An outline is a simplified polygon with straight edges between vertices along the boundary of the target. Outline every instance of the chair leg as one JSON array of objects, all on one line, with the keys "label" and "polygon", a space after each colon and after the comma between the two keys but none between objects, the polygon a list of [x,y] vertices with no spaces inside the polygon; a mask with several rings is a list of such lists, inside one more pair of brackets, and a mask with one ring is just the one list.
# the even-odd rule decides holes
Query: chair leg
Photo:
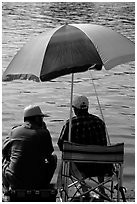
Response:
[{"label": "chair leg", "polygon": [[121,194],[123,202],[126,202],[126,199],[124,190],[126,190],[123,186],[123,164],[120,164],[120,179],[119,183],[120,181],[119,187],[119,191]]},{"label": "chair leg", "polygon": [[69,168],[69,163],[67,162],[63,162],[63,169],[62,174],[63,172],[62,179],[62,184],[63,188],[62,195],[62,200],[63,202],[67,202],[68,198],[68,182]]},{"label": "chair leg", "polygon": [[114,187],[114,183],[112,179],[111,184],[111,199],[113,199]]},{"label": "chair leg", "polygon": [[118,181],[117,194],[117,200],[119,203],[120,199],[120,191],[122,187],[123,171],[123,167],[122,164],[119,164],[118,177]]}]

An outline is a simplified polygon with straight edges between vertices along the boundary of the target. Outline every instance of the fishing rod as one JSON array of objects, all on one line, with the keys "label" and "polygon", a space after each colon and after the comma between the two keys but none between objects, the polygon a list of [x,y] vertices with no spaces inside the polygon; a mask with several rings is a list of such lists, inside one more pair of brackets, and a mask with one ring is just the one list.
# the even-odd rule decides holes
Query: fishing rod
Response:
[{"label": "fishing rod", "polygon": [[89,68],[90,73],[89,71],[91,79],[93,87],[94,87],[94,89],[97,100],[99,108],[103,122],[105,123],[106,135],[108,140],[108,144],[111,145],[109,136],[107,128],[105,121],[105,120],[102,110],[101,106],[98,95],[96,89],[92,75],[91,71],[90,71],[91,67],[90,70]]}]

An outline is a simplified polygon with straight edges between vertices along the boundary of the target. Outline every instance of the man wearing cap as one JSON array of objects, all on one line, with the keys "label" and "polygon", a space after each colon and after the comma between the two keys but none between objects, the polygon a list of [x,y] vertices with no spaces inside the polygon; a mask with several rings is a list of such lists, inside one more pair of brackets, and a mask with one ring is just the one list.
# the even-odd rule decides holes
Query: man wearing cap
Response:
[{"label": "man wearing cap", "polygon": [[[105,129],[105,125],[103,121],[98,117],[94,115],[88,113],[89,102],[87,98],[84,96],[76,96],[73,101],[73,103],[72,105],[75,115],[76,116],[72,117],[71,137],[71,141],[76,143],[83,144],[106,145],[107,145],[106,133]],[[64,140],[68,140],[69,128],[69,120],[67,120],[65,125],[63,127],[59,138],[58,143],[60,150],[62,150]]]},{"label": "man wearing cap", "polygon": [[[95,145],[101,145],[106,146],[107,144],[105,125],[103,121],[98,117],[94,115],[88,113],[89,103],[88,99],[84,96],[76,96],[73,101],[72,105],[75,115],[72,119],[71,132],[71,142],[88,145],[90,144]],[[98,174],[98,176],[101,170],[102,172],[101,166],[97,166],[100,164],[83,164],[78,163],[74,164],[76,165],[80,172],[82,172],[85,177],[93,176]],[[64,140],[68,141],[69,131],[69,121],[68,119],[63,127],[58,141],[58,145],[61,151],[62,151],[63,147],[63,142]],[[99,182],[102,182],[105,178],[101,176],[102,177],[98,177]],[[101,189],[102,193],[104,193],[104,189]]]},{"label": "man wearing cap", "polygon": [[30,105],[24,109],[24,121],[23,125],[12,128],[11,132],[9,134],[6,138],[3,144],[3,148],[2,152],[3,156],[3,163],[2,167],[3,181],[4,186],[8,188],[9,186],[13,188],[26,189],[36,189],[43,188],[49,184],[53,176],[57,163],[57,157],[53,154],[54,150],[51,137],[49,132],[45,124],[43,128],[44,123],[43,119],[46,115],[42,113],[42,112],[39,106],[34,106]]}]

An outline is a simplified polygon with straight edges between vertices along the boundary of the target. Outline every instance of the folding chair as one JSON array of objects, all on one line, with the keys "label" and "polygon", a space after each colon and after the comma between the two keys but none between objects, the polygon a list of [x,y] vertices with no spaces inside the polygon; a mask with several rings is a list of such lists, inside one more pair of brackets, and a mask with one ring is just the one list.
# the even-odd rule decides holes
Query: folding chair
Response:
[{"label": "folding chair", "polygon": [[[90,202],[92,201],[104,201],[104,200],[112,202],[116,201],[117,202],[121,201],[121,199],[126,202],[124,191],[122,185],[123,168],[124,156],[124,143],[120,143],[115,145],[109,146],[87,145],[82,145],[69,142],[65,140],[63,147],[62,158],[62,162],[59,173],[57,187],[58,185],[60,200],[64,202],[79,201],[85,201],[85,196],[88,192],[91,195]],[[114,168],[110,169],[106,169],[104,177],[104,181],[101,183],[96,180],[97,175],[89,176],[89,178],[84,178],[82,174],[78,169],[76,165],[77,163],[81,163],[101,164],[107,165]],[[103,194],[99,191],[99,187],[103,187],[107,193]],[[85,193],[81,190],[84,185],[88,189]],[[98,198],[102,198],[102,200]],[[86,169],[86,164],[85,167]]]}]

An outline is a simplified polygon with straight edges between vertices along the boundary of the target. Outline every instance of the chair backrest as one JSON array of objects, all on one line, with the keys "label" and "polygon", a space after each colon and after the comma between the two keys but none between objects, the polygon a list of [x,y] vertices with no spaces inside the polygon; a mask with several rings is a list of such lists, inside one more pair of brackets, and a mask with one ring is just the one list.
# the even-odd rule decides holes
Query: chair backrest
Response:
[{"label": "chair backrest", "polygon": [[123,163],[124,159],[124,143],[119,143],[114,145],[108,146],[90,145],[83,145],[70,142],[66,141],[64,141],[63,148],[62,159],[66,161],[80,162],[85,163]]}]

